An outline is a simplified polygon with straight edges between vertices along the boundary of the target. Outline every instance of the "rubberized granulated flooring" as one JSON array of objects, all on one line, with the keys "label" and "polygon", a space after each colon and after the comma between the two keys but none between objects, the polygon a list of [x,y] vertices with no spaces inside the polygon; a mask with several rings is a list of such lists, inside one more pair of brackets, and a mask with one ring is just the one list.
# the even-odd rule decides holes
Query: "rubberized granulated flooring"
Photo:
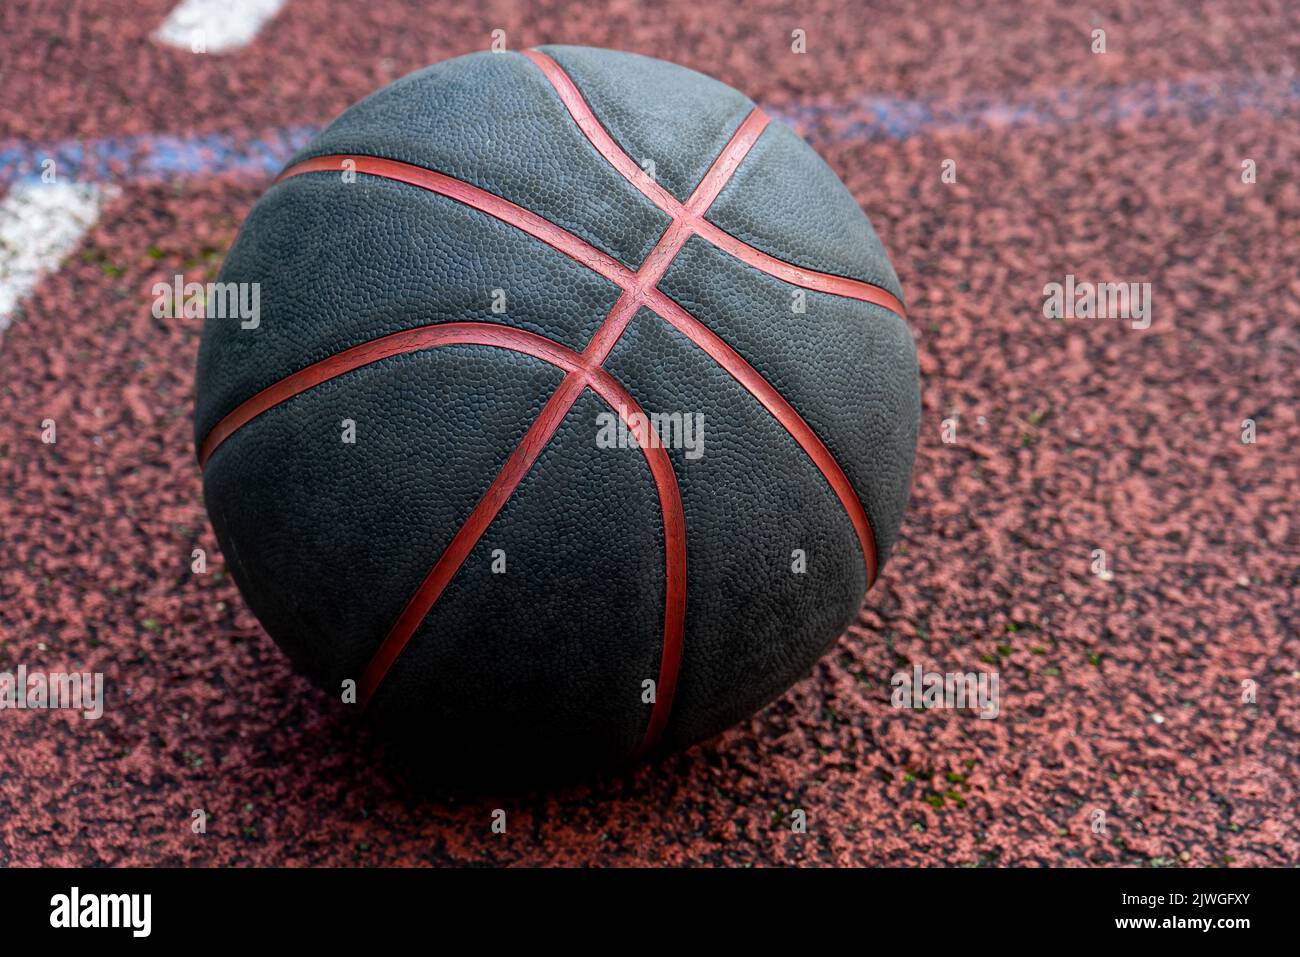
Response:
[{"label": "rubberized granulated flooring", "polygon": [[[65,713],[0,712],[0,863],[15,865],[453,864],[1280,865],[1300,862],[1300,640],[1297,636],[1300,312],[1300,13],[1266,3],[1010,4],[991,14],[942,0],[854,10],[837,3],[530,5],[377,2],[348,8],[292,0],[243,51],[202,56],[151,41],[171,2],[88,0],[70,9],[22,1],[0,10],[0,189],[12,188],[47,151],[120,189],[74,252],[27,297],[0,338],[0,669],[104,671],[108,710],[98,722]],[[516,49],[550,41],[608,46],[671,59],[718,76],[800,127],[869,211],[902,279],[923,373],[924,416],[912,500],[899,545],[857,622],[805,680],[747,724],[659,763],[542,791],[453,795],[418,785],[374,736],[288,668],[227,579],[202,507],[190,427],[198,322],[151,317],[154,282],[213,278],[241,220],[286,154],[265,145],[298,136],[373,89],[424,64],[487,46],[498,27]],[[892,708],[890,678],[917,665],[934,672],[998,671],[1002,713]],[[1043,287],[1070,274],[1082,282],[1151,282],[1152,323],[1043,317]],[[214,557],[210,575],[190,574],[194,547]],[[807,30],[808,54],[789,52],[793,29]],[[1092,29],[1106,29],[1107,53],[1090,52]],[[202,145],[175,163],[172,138]],[[41,443],[42,420],[58,422],[57,444]],[[192,834],[191,813],[207,811],[207,834]],[[491,833],[496,808],[507,811],[507,833]],[[794,810],[806,812],[807,834],[791,830]]]}]

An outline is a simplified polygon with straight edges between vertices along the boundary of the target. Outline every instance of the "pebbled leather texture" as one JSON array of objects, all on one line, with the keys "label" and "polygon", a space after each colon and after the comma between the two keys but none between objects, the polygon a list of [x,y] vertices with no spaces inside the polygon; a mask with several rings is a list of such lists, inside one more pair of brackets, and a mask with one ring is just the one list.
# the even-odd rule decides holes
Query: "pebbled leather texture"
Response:
[{"label": "pebbled leather texture", "polygon": [[[700,412],[705,422],[704,454],[692,461],[679,449],[668,450],[681,485],[686,518],[688,582],[685,656],[667,741],[680,746],[719,732],[777,696],[806,671],[854,617],[865,587],[865,569],[858,543],[837,499],[802,449],[724,370],[663,320],[642,309],[605,365],[648,408]],[[795,548],[807,554],[807,572],[792,573]]]},{"label": "pebbled leather texture", "polygon": [[709,77],[667,62],[634,54],[570,46],[544,46],[539,49],[556,59],[583,92],[604,127],[638,164],[653,160],[656,180],[684,203],[704,175],[715,158],[754,106],[747,96]]},{"label": "pebbled leather texture", "polygon": [[710,326],[773,384],[824,440],[860,495],[875,532],[881,561],[889,554],[906,505],[921,409],[914,343],[903,319],[873,304],[813,291],[802,291],[802,313],[795,312],[794,287],[764,274],[696,237],[689,240],[658,286],[695,316],[711,316]]},{"label": "pebbled leather texture", "polygon": [[707,213],[707,218],[724,230],[767,253],[801,266],[868,282],[884,288],[902,300],[901,287],[883,247],[864,213],[831,168],[786,125],[778,121],[771,123],[733,178],[729,181]]},{"label": "pebbled leather texture", "polygon": [[[219,281],[260,282],[261,322],[257,329],[245,330],[236,319],[207,321],[199,353],[196,442],[239,403],[293,371],[381,335],[428,324],[456,321],[490,322],[538,332],[577,350],[583,347],[618,298],[619,289],[560,252],[483,213],[427,191],[373,177],[360,177],[345,186],[337,176],[321,173],[287,180],[271,187],[250,212],[221,270]],[[505,313],[492,312],[495,289],[505,291]]]},{"label": "pebbled leather texture", "polygon": [[[366,667],[401,610],[482,498],[566,373],[540,359],[487,345],[450,345],[385,358],[314,386],[250,420],[218,446],[204,468],[204,498],[229,568],[252,610],[297,667],[332,694]],[[429,757],[552,765],[597,764],[628,757],[647,731],[643,681],[659,676],[665,629],[665,527],[656,484],[639,448],[597,448],[597,417],[606,401],[585,390],[388,670],[370,705],[380,719],[414,734]],[[235,319],[207,319],[198,361],[195,444],[252,395],[321,360],[393,332],[449,322],[491,323],[542,335],[576,354],[586,347],[621,295],[620,287],[515,227],[422,188],[373,176],[310,172],[274,184],[249,214],[219,280],[261,283],[261,327],[244,331]],[[704,414],[704,455],[667,448],[686,520],[685,630],[677,688],[662,744],[680,748],[744,719],[803,675],[857,613],[866,584],[865,557],[844,506],[808,454],[755,397],[682,332],[646,307],[638,310],[602,365],[647,412]],[[481,54],[455,59],[408,76],[349,109],[293,160],[349,153],[400,160],[460,179],[539,214],[636,270],[671,220],[617,173],[585,137],[538,66],[519,53]],[[903,521],[921,407],[915,353],[905,321],[876,305],[806,290],[803,314],[791,310],[795,288],[693,236],[678,252],[657,285],[751,364],[811,426],[854,486],[872,526],[882,566]],[[769,255],[803,267],[876,284],[902,297],[895,274],[865,215],[823,161],[785,126],[769,124],[705,215],[712,222]],[[546,46],[620,147],[637,161],[653,158],[659,182],[683,202],[754,107],[745,96],[699,73],[627,53]],[[342,419],[356,421],[356,445],[341,442]],[[492,311],[494,289],[506,293],[506,311]],[[794,549],[806,554],[806,573],[793,571]],[[501,549],[507,572],[492,571]]]},{"label": "pebbled leather texture", "polygon": [[294,158],[289,165],[319,155],[359,153],[404,161],[454,176],[542,215],[630,266],[640,263],[668,224],[668,218],[611,168],[579,131],[541,73],[521,53],[473,54],[452,59],[399,79],[343,113]]},{"label": "pebbled leather texture", "polygon": [[[550,444],[487,531],[385,680],[373,704],[404,724],[421,728],[436,743],[437,752],[467,759],[466,750],[544,764],[609,762],[631,753],[644,731],[650,709],[641,701],[642,681],[657,676],[664,607],[664,564],[658,498],[639,449],[604,449],[596,447],[597,414],[609,408],[590,391],[581,397]],[[505,573],[493,573],[493,551],[504,553]]]},{"label": "pebbled leather texture", "polygon": [[[329,381],[257,417],[216,450],[204,471],[205,501],[229,569],[255,614],[300,670],[331,692],[340,692],[342,679],[358,676],[375,647],[440,553],[560,380],[563,373],[536,359],[483,346],[457,345],[390,358]],[[344,419],[356,422],[356,444],[342,442]]]}]

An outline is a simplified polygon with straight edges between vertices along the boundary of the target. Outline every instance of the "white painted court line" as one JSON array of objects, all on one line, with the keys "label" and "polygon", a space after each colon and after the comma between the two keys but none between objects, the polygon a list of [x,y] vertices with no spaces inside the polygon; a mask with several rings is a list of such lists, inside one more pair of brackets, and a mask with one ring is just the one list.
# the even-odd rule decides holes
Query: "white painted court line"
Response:
[{"label": "white painted court line", "polygon": [[57,269],[63,259],[98,221],[103,205],[120,192],[116,187],[105,185],[31,182],[16,184],[0,202],[0,333],[8,327],[20,302],[29,296],[42,276]]},{"label": "white painted court line", "polygon": [[282,9],[287,0],[181,0],[154,34],[154,38],[161,43],[197,53],[220,53],[241,48],[249,44],[257,35],[264,25]]}]

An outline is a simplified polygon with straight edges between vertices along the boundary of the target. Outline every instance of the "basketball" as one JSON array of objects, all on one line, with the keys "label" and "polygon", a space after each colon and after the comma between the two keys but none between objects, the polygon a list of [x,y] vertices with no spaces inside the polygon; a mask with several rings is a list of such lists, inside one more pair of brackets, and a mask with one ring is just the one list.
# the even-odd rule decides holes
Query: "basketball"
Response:
[{"label": "basketball", "polygon": [[742,721],[801,679],[856,616],[895,543],[906,506],[919,424],[919,376],[898,279],[867,217],[831,168],[788,127],[729,86],[668,62],[606,50],[560,46],[459,57],[402,78],[348,109],[299,152],[248,214],[217,281],[256,291],[256,321],[207,315],[198,362],[195,437],[206,506],[228,568],[250,609],[297,669],[342,703],[409,732],[431,758],[468,755],[488,762],[599,766],[686,747]]}]

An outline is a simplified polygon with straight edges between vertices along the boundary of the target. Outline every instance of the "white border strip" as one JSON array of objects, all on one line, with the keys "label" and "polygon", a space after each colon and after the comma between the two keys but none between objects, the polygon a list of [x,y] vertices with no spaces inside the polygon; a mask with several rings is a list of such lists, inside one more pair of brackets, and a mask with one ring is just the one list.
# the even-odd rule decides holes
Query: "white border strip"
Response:
[{"label": "white border strip", "polygon": [[197,53],[221,53],[243,48],[253,41],[261,30],[285,5],[286,0],[183,0],[171,12],[153,35],[156,42]]},{"label": "white border strip", "polygon": [[0,333],[11,324],[19,304],[29,296],[42,276],[57,270],[62,260],[97,222],[105,202],[121,192],[115,187],[91,184],[47,183],[33,181],[16,184],[0,203]]}]

